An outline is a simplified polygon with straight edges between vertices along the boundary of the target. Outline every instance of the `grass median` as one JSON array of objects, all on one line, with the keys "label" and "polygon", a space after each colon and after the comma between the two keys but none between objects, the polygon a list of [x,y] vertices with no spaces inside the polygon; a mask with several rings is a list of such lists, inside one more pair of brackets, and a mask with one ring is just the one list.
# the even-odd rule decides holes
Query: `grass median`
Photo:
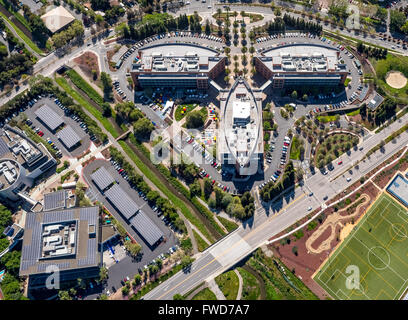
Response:
[{"label": "grass median", "polygon": [[35,52],[41,55],[45,53],[28,37],[10,20],[1,12],[0,11],[0,16],[4,18],[11,26],[23,41]]},{"label": "grass median", "polygon": [[80,93],[75,90],[70,86],[65,78],[61,77],[56,77],[55,79],[58,84],[62,88],[75,100],[95,117],[114,138],[118,138],[119,134],[111,123],[108,118],[104,117],[98,109],[90,104]]}]

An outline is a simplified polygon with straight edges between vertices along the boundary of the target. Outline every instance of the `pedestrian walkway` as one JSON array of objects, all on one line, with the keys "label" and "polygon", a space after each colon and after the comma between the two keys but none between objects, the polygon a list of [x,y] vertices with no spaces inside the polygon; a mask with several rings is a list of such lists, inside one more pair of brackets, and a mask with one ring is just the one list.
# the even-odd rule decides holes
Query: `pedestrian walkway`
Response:
[{"label": "pedestrian walkway", "polygon": [[208,287],[216,296],[217,300],[226,300],[225,296],[219,288],[214,279],[213,279],[209,281],[208,282]]},{"label": "pedestrian walkway", "polygon": [[237,295],[236,300],[241,300],[242,295],[243,281],[242,277],[238,270],[236,269],[234,269],[234,271],[237,276],[239,280],[239,286]]}]

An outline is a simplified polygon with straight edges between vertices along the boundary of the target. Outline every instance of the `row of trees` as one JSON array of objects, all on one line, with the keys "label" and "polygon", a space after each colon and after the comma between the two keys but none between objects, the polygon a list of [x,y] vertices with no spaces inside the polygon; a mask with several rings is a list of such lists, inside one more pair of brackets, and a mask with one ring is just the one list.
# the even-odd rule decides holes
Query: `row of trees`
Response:
[{"label": "row of trees", "polygon": [[166,13],[149,15],[145,16],[141,24],[135,26],[134,24],[125,25],[122,30],[124,38],[132,39],[136,40],[140,40],[153,35],[175,30],[184,30],[189,29],[193,32],[201,32],[201,26],[197,12],[195,12],[189,19],[185,13],[175,18],[170,15]]},{"label": "row of trees", "polygon": [[357,44],[357,50],[360,54],[364,54],[368,57],[373,57],[377,60],[381,59],[385,59],[387,55],[388,51],[386,48],[382,48],[367,46],[362,43],[364,42],[359,41]]},{"label": "row of trees", "polygon": [[112,158],[114,158],[122,167],[128,174],[130,183],[134,184],[137,188],[139,190],[145,194],[149,202],[156,205],[163,213],[166,216],[173,222],[176,228],[183,232],[186,232],[186,228],[183,221],[179,216],[176,209],[172,203],[167,199],[162,197],[158,191],[151,190],[150,186],[145,182],[142,176],[136,173],[133,167],[130,163],[126,161],[122,154],[114,147],[110,147],[109,150]]},{"label": "row of trees", "polygon": [[287,28],[309,32],[316,34],[321,34],[323,28],[320,24],[313,22],[308,22],[301,18],[296,18],[286,14],[282,17],[277,17],[272,21],[268,22],[261,28],[269,34],[272,34],[276,32],[286,32]]},{"label": "row of trees", "polygon": [[286,189],[292,186],[294,186],[295,182],[295,169],[292,161],[289,161],[285,168],[283,173],[282,178],[278,183],[272,181],[265,185],[263,189],[261,189],[260,194],[261,198],[264,202],[268,202],[273,199],[281,193]]},{"label": "row of trees", "polygon": [[53,44],[56,49],[61,48],[67,44],[72,40],[79,37],[83,37],[84,33],[84,28],[82,22],[78,20],[76,20],[66,29],[61,31],[54,34],[51,38]]},{"label": "row of trees", "polygon": [[45,47],[47,39],[48,39],[49,35],[49,31],[45,25],[42,19],[37,15],[31,12],[31,11],[30,7],[24,4],[22,7],[24,14],[24,16],[29,24],[30,28],[31,28],[31,32],[33,39],[34,40],[39,43],[40,47]]}]

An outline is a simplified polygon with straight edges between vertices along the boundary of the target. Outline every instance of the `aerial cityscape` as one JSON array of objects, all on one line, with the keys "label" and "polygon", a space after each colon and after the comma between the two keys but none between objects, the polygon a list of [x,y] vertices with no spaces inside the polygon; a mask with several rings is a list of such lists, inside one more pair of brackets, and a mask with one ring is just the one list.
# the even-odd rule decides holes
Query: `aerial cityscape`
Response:
[{"label": "aerial cityscape", "polygon": [[[408,300],[408,209],[408,0],[125,0],[0,0],[0,300],[223,300],[248,302],[254,300]],[[174,314],[167,309],[157,314]]]}]

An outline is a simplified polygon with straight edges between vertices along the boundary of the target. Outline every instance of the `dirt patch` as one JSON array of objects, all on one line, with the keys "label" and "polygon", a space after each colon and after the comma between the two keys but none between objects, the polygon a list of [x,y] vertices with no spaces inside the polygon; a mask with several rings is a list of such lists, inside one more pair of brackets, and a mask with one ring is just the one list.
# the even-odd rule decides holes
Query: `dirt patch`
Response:
[{"label": "dirt patch", "polygon": [[400,89],[406,86],[407,82],[407,79],[401,72],[397,71],[391,71],[389,72],[388,72],[385,78],[387,84],[393,88]]},{"label": "dirt patch", "polygon": [[[335,230],[338,225],[342,228],[341,221],[348,219],[352,219],[360,213],[360,208],[363,208],[363,211],[370,200],[370,196],[363,194],[359,199],[351,203],[346,207],[340,211],[334,213],[330,215],[320,227],[310,236],[306,242],[306,247],[310,252],[315,253],[320,253],[324,251],[328,250],[332,247],[330,245],[332,241],[336,236]],[[323,238],[324,240],[315,248],[311,245],[315,242],[317,242],[322,234],[325,234],[327,229],[331,230],[329,237]],[[350,207],[354,206],[357,202],[359,203],[355,209],[354,213],[345,216],[340,215],[347,211]]]},{"label": "dirt patch", "polygon": [[96,72],[97,77],[98,77],[100,72],[99,67],[97,55],[93,53],[88,51],[86,52],[80,56],[74,59],[74,63],[75,63],[79,66],[82,71],[88,78],[93,79],[93,71]]},{"label": "dirt patch", "polygon": [[345,225],[340,232],[340,240],[343,241],[350,233],[353,230],[354,226],[354,225],[350,223],[349,223]]}]

